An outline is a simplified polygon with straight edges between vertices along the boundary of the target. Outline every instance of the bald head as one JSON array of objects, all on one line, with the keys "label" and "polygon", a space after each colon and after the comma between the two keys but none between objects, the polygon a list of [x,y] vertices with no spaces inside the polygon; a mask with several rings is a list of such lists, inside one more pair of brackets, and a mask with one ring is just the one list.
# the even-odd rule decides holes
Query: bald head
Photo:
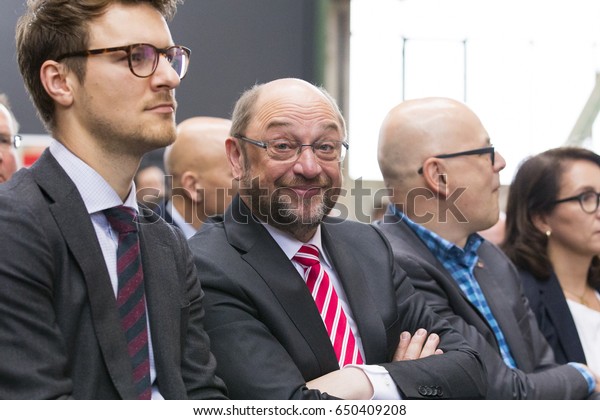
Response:
[{"label": "bald head", "polygon": [[275,80],[262,84],[256,85],[244,92],[237,102],[232,114],[232,135],[237,136],[245,134],[251,121],[261,119],[261,112],[265,109],[265,105],[269,103],[280,103],[284,101],[292,103],[299,101],[304,101],[308,98],[313,98],[318,101],[323,99],[329,104],[336,115],[344,140],[346,137],[346,124],[338,105],[334,98],[325,90],[301,79],[293,78],[284,78]]},{"label": "bald head", "polygon": [[426,159],[437,154],[448,153],[463,150],[467,145],[463,143],[474,137],[473,132],[485,131],[478,117],[465,105],[457,101],[446,98],[423,98],[406,101],[391,109],[382,123],[379,136],[378,159],[380,168],[387,186],[392,188],[397,186],[403,190],[416,187],[422,185],[422,178],[417,172]]},{"label": "bald head", "polygon": [[181,122],[177,127],[177,134],[176,141],[165,150],[165,167],[168,174],[178,177],[188,170],[205,171],[214,167],[229,168],[225,156],[225,142],[231,126],[231,121],[226,119],[213,117],[194,117]]},{"label": "bald head", "polygon": [[379,164],[387,186],[393,190],[393,203],[412,220],[423,225],[444,238],[463,247],[469,235],[488,228],[498,220],[498,191],[500,186],[499,173],[505,166],[504,158],[490,145],[490,138],[478,117],[465,105],[455,100],[444,98],[426,98],[406,101],[395,107],[388,114],[381,125],[378,154]]},{"label": "bald head", "polygon": [[183,217],[196,228],[209,216],[223,213],[225,208],[229,205],[232,196],[235,192],[232,188],[232,172],[226,156],[225,145],[231,126],[231,121],[223,118],[201,116],[185,120],[177,126],[177,134],[175,142],[166,149],[164,158],[167,175],[172,175],[173,189],[172,201],[174,206]]}]

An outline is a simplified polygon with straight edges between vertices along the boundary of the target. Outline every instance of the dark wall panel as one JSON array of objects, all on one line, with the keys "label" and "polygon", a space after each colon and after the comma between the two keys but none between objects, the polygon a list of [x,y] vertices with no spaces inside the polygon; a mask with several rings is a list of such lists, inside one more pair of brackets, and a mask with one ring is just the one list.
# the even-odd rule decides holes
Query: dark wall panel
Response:
[{"label": "dark wall panel", "polygon": [[[178,10],[176,17],[170,25],[175,42],[192,48],[191,66],[188,74],[176,92],[179,105],[177,121],[198,115],[229,117],[233,104],[242,91],[257,82],[263,82],[282,77],[298,77],[314,82],[315,73],[314,33],[316,0],[187,0]],[[18,17],[24,9],[25,0],[2,0],[2,11],[0,17],[0,91],[8,94],[15,114],[20,122],[22,133],[39,134],[45,132],[26,93],[16,63],[14,40],[14,28]]]}]

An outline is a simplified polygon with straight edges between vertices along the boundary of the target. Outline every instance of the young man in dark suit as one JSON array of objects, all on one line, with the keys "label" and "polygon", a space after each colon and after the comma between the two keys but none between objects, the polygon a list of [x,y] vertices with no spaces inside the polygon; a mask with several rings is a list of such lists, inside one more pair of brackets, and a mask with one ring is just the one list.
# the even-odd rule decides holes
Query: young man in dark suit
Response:
[{"label": "young man in dark suit", "polygon": [[466,345],[463,338],[427,307],[421,295],[415,293],[403,270],[395,264],[387,241],[373,226],[326,216],[334,205],[341,186],[341,166],[347,147],[345,122],[335,102],[325,91],[299,79],[281,79],[251,88],[240,97],[233,112],[231,133],[226,142],[227,153],[235,178],[240,181],[240,192],[222,218],[205,224],[190,242],[206,293],[206,312],[205,323],[218,364],[218,373],[225,381],[233,399],[412,398],[479,398],[485,395],[484,373],[477,354]]},{"label": "young man in dark suit", "polygon": [[0,398],[154,399],[225,398],[225,386],[215,375],[215,363],[203,325],[202,291],[185,237],[148,210],[136,205],[133,177],[144,153],[171,143],[175,137],[175,90],[188,67],[189,49],[174,45],[166,20],[175,13],[176,1],[44,1],[28,1],[28,9],[17,25],[18,62],[27,87],[45,125],[55,139],[31,169],[21,171],[0,187],[0,354]]},{"label": "young man in dark suit", "polygon": [[488,399],[562,399],[587,398],[597,386],[592,373],[583,365],[556,365],[551,349],[537,326],[536,320],[523,293],[515,268],[500,250],[477,233],[494,225],[499,217],[499,172],[505,167],[506,161],[491,145],[489,136],[477,116],[462,103],[444,98],[427,98],[407,101],[393,108],[384,119],[380,132],[378,159],[386,185],[392,193],[389,211],[377,225],[390,241],[397,263],[404,268],[416,289],[421,291],[436,312],[451,323],[481,355],[487,368]]}]

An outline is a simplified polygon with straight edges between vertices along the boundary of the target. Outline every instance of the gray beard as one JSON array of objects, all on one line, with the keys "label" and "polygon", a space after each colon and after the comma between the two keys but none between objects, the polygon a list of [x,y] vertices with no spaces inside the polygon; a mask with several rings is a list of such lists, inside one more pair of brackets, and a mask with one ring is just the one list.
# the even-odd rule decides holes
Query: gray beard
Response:
[{"label": "gray beard", "polygon": [[[301,208],[310,210],[308,214],[299,213],[299,209],[294,207],[289,196],[291,190],[286,190],[286,193],[281,193],[281,185],[269,195],[266,188],[260,188],[259,178],[250,179],[249,174],[245,174],[241,180],[240,193],[256,217],[274,227],[291,234],[295,237],[304,237],[309,233],[313,232],[335,205],[335,198],[339,193],[339,188],[328,187],[322,195],[299,199],[295,202],[301,203]],[[311,206],[316,199],[320,201],[315,207]]]}]

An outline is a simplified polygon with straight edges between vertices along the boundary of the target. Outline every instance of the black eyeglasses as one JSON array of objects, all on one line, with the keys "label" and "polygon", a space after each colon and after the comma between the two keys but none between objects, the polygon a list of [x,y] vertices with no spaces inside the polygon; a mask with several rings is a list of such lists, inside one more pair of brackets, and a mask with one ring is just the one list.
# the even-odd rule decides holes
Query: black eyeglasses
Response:
[{"label": "black eyeglasses", "polygon": [[[495,150],[493,146],[489,146],[487,147],[475,149],[459,152],[447,154],[443,154],[432,156],[435,158],[444,159],[462,156],[473,155],[480,155],[488,153],[490,154],[491,163],[493,167],[495,163]],[[421,166],[416,173],[423,174],[423,166]]]},{"label": "black eyeglasses", "polygon": [[277,139],[265,141],[254,140],[237,134],[236,138],[262,148],[266,150],[269,157],[275,160],[288,162],[297,160],[305,146],[312,148],[314,154],[318,160],[329,162],[333,161],[340,162],[344,160],[349,145],[347,142],[339,140],[318,140],[311,144],[301,144],[300,142],[284,139]]},{"label": "black eyeglasses", "polygon": [[150,77],[156,70],[161,55],[165,57],[172,67],[177,73],[180,79],[184,78],[188,69],[191,50],[183,46],[172,46],[165,49],[160,49],[150,44],[140,43],[125,46],[97,49],[68,53],[60,55],[55,61],[60,61],[65,58],[74,57],[87,57],[93,55],[97,55],[119,51],[125,51],[127,55],[129,67],[132,73],[136,76],[142,78]]},{"label": "black eyeglasses", "polygon": [[558,204],[571,201],[578,201],[580,205],[582,210],[587,213],[591,214],[595,213],[598,209],[600,204],[600,193],[592,191],[588,191],[575,196],[568,197],[563,199],[553,201],[553,204]]},{"label": "black eyeglasses", "polygon": [[8,136],[0,136],[0,145],[4,146],[8,146],[7,147],[12,145],[15,149],[18,149],[21,144],[22,140],[21,136],[17,134],[18,135]]}]

